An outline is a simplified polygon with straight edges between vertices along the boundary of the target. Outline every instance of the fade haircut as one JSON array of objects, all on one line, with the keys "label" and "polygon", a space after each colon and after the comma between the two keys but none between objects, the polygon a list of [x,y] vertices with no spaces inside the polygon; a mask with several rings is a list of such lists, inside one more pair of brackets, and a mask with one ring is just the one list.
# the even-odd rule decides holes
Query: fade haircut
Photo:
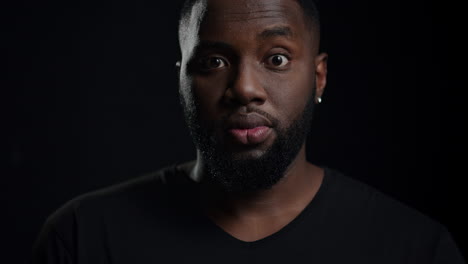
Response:
[{"label": "fade haircut", "polygon": [[[301,6],[303,10],[303,14],[309,29],[317,34],[317,36],[320,35],[320,18],[318,9],[317,4],[318,0],[291,0],[297,2]],[[185,26],[183,24],[187,17],[191,15],[193,5],[202,0],[185,0],[182,6],[179,21],[179,27]]]}]

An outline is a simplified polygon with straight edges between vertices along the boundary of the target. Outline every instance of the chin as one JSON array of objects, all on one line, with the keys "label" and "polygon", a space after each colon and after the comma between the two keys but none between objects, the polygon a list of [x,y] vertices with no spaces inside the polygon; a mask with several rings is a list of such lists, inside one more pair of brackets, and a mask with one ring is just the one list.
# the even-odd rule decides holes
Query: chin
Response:
[{"label": "chin", "polygon": [[260,159],[265,155],[266,151],[267,150],[253,149],[255,150],[251,150],[236,152],[232,152],[231,154],[232,160],[239,161],[259,160]]}]

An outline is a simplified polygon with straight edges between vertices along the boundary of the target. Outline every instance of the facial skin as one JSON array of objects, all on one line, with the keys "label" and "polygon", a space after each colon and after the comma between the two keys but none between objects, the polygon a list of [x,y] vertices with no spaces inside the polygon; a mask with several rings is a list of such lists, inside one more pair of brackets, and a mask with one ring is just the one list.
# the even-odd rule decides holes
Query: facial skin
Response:
[{"label": "facial skin", "polygon": [[[203,180],[213,183],[227,192],[252,192],[271,188],[287,175],[289,169],[304,148],[307,134],[309,130],[316,98],[321,96],[326,83],[326,54],[318,54],[319,36],[308,28],[300,5],[295,0],[200,0],[194,6],[191,14],[182,25],[179,35],[182,54],[179,71],[180,79],[180,97],[188,127],[198,151],[197,163],[202,168]],[[243,116],[253,113],[260,115],[271,122],[271,131],[265,141],[255,145],[243,145],[232,141],[225,129],[226,120],[234,116]]]}]

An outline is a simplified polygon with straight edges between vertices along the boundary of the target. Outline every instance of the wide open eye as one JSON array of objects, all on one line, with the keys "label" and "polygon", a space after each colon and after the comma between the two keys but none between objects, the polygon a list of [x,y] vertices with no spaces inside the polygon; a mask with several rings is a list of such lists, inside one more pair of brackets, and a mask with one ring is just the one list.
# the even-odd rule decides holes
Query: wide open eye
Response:
[{"label": "wide open eye", "polygon": [[208,57],[201,60],[200,65],[203,70],[208,70],[225,67],[227,63],[222,58],[218,57]]},{"label": "wide open eye", "polygon": [[286,56],[282,54],[277,54],[270,56],[268,59],[268,64],[273,66],[276,67],[282,67],[286,66],[289,62],[289,58]]}]

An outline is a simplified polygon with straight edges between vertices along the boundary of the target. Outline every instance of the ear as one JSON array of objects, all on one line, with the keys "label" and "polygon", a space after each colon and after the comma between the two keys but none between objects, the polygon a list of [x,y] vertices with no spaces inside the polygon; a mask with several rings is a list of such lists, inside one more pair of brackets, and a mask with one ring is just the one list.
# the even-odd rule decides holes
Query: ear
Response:
[{"label": "ear", "polygon": [[316,93],[316,97],[315,99],[317,103],[318,97],[322,97],[327,81],[327,68],[328,54],[326,53],[321,53],[316,56],[315,61],[315,67],[316,67],[315,71]]}]

